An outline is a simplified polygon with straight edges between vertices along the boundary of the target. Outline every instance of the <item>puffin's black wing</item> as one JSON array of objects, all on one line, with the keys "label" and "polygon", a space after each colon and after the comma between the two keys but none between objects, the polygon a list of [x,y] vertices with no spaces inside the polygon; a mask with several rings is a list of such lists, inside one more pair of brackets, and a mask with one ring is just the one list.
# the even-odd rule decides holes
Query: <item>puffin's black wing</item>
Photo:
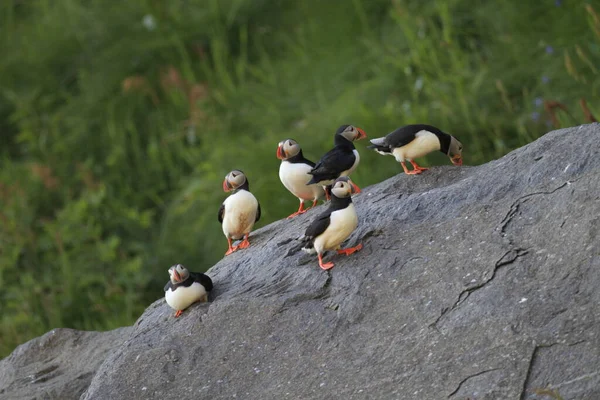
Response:
[{"label": "puffin's black wing", "polygon": [[351,168],[355,162],[356,158],[351,148],[342,147],[336,146],[324,155],[310,172],[308,173],[314,176],[307,184],[314,184],[326,180],[330,180],[338,178],[341,173]]},{"label": "puffin's black wing", "polygon": [[255,219],[255,222],[258,222],[261,216],[261,211],[260,202],[259,204],[257,200],[258,205],[257,210],[257,211]]},{"label": "puffin's black wing", "polygon": [[219,223],[222,223],[223,221],[224,214],[225,210],[225,206],[224,203],[222,203],[219,209],[218,214],[218,219]]},{"label": "puffin's black wing", "polygon": [[169,290],[169,288],[173,287],[172,286],[172,284],[170,280],[169,280],[165,286],[164,289],[165,292]]},{"label": "puffin's black wing", "polygon": [[413,129],[414,125],[409,125],[407,126],[401,127],[392,132],[385,136],[384,141],[385,144],[392,149],[397,148],[404,146],[408,144],[415,139],[415,134],[421,130]]},{"label": "puffin's black wing", "polygon": [[401,147],[409,143],[415,139],[417,133],[421,131],[427,131],[431,132],[435,134],[443,133],[437,128],[433,126],[424,124],[414,124],[412,125],[407,125],[399,128],[385,136],[384,140],[385,144],[386,144],[392,148],[396,148]]},{"label": "puffin's black wing", "polygon": [[208,275],[201,273],[190,272],[190,276],[193,280],[195,282],[199,282],[206,290],[207,291],[211,291],[213,288],[213,284],[211,279]]},{"label": "puffin's black wing", "polygon": [[305,237],[307,240],[312,240],[323,233],[326,230],[330,223],[331,212],[327,211],[328,212],[323,213],[316,218],[307,228],[305,232]]}]

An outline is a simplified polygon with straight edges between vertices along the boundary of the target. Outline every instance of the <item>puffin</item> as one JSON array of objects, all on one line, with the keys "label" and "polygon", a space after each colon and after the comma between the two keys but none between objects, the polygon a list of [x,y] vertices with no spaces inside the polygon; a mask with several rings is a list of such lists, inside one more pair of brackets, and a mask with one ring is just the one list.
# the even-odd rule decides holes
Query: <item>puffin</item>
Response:
[{"label": "puffin", "polygon": [[351,248],[341,249],[340,244],[347,239],[356,228],[358,224],[358,219],[354,205],[351,199],[351,195],[360,189],[347,177],[339,177],[333,184],[331,190],[331,201],[328,209],[317,217],[307,228],[302,239],[303,244],[302,250],[310,254],[317,253],[318,257],[319,265],[323,270],[329,270],[334,266],[334,262],[323,263],[322,257],[324,252],[330,250],[337,250],[337,254],[344,254],[349,255],[363,248],[361,243],[356,246]]},{"label": "puffin", "polygon": [[195,302],[208,302],[208,294],[213,288],[213,284],[210,277],[202,273],[190,272],[186,267],[181,264],[177,264],[169,268],[168,272],[170,279],[164,288],[166,301],[168,305],[176,311],[174,317],[179,317],[185,309]]},{"label": "puffin", "polygon": [[306,185],[312,178],[309,172],[315,167],[315,163],[303,157],[301,146],[293,139],[286,139],[278,143],[277,152],[277,158],[281,160],[279,171],[279,178],[286,189],[299,199],[300,205],[297,211],[287,217],[288,219],[304,213],[308,210],[304,208],[304,202],[313,200],[312,207],[315,207],[319,199],[323,198],[325,194],[323,186],[316,184]]},{"label": "puffin", "polygon": [[[354,141],[366,138],[367,136],[363,130],[352,125],[342,125],[337,130],[334,137],[334,148],[327,152],[308,173],[312,175],[312,179],[306,185],[317,184],[328,186],[325,194],[329,200],[329,187],[339,176],[348,176],[355,170],[358,165],[360,160],[360,156],[353,143]],[[355,184],[356,193],[360,193],[360,189]]]},{"label": "puffin", "polygon": [[[232,193],[221,205],[218,212],[218,220],[222,225],[223,232],[228,241],[228,249],[225,255],[228,255],[239,249],[247,248],[250,244],[248,240],[249,234],[255,223],[260,220],[261,210],[259,202],[249,190],[249,183],[245,174],[240,170],[233,170],[227,174],[223,182],[223,191]],[[239,245],[232,247],[232,240],[243,239]]]},{"label": "puffin", "polygon": [[[453,164],[458,166],[462,165],[462,153],[463,145],[453,136],[433,126],[424,124],[414,124],[401,127],[390,133],[384,137],[376,138],[369,141],[373,144],[367,147],[373,149],[381,155],[393,155],[397,161],[401,163],[403,169],[406,174],[413,175],[419,174],[428,169],[418,166],[413,159],[421,157],[431,152],[438,150],[447,155]],[[413,165],[413,170],[408,170],[404,161],[408,161]]]}]

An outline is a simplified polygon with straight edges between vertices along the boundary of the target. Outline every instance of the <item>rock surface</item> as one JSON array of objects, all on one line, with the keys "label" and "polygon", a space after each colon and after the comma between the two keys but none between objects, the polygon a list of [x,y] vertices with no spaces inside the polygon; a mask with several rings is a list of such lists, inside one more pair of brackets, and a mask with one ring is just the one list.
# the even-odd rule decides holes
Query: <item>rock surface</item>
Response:
[{"label": "rock surface", "polygon": [[111,351],[118,349],[129,335],[132,328],[128,327],[106,332],[87,332],[68,329],[55,329],[18,347],[10,356],[0,361],[0,399],[14,400],[27,399],[78,399],[83,392],[87,389],[93,376]]},{"label": "rock surface", "polygon": [[[51,333],[23,345],[0,364],[0,398],[76,399],[92,379],[81,399],[176,399],[199,398],[222,399],[546,399],[551,390],[566,399],[600,399],[600,185],[600,123],[555,131],[495,161],[476,167],[436,167],[419,176],[399,175],[366,189],[354,198],[360,223],[347,245],[363,242],[364,250],[351,256],[328,255],[337,265],[327,272],[320,270],[315,257],[298,252],[296,240],[319,209],[291,220],[279,221],[256,231],[251,237],[252,246],[223,259],[208,272],[216,286],[209,303],[193,305],[177,320],[162,298],[150,306],[133,327],[105,333],[67,333],[74,338],[38,350]],[[35,384],[30,378],[52,365],[63,374]],[[93,360],[86,371],[67,362],[74,354],[78,360]],[[97,370],[93,377],[85,372]]]}]

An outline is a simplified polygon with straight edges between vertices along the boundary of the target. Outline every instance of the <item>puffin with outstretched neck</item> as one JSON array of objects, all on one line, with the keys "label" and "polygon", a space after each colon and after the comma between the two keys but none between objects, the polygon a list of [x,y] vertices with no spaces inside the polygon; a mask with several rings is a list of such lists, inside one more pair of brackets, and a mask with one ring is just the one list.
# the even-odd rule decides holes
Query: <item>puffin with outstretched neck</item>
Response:
[{"label": "puffin with outstretched neck", "polygon": [[[337,130],[334,137],[334,148],[321,157],[315,166],[309,173],[313,178],[306,184],[318,184],[328,186],[335,180],[342,176],[348,176],[355,170],[358,165],[360,160],[360,156],[353,143],[354,141],[366,138],[366,134],[362,129],[349,125],[342,125]],[[329,194],[327,189],[326,195]],[[358,189],[357,193],[361,192]]]},{"label": "puffin with outstretched neck", "polygon": [[195,302],[208,302],[208,294],[213,288],[213,284],[210,277],[202,273],[191,272],[187,268],[180,264],[170,267],[168,271],[170,278],[164,288],[166,303],[177,312],[174,317],[179,317],[185,309]]},{"label": "puffin with outstretched neck", "polygon": [[[225,255],[228,255],[239,249],[247,248],[250,244],[248,238],[255,222],[259,221],[261,214],[261,209],[258,201],[249,189],[249,183],[245,174],[239,170],[234,170],[227,174],[223,182],[223,190],[226,192],[233,192],[221,205],[218,212],[218,219],[222,226],[223,231],[228,241],[228,249]],[[236,246],[232,246],[232,240],[237,240],[243,239],[241,243]]]},{"label": "puffin with outstretched neck", "polygon": [[358,219],[354,205],[352,202],[351,195],[359,190],[357,186],[347,177],[339,177],[333,184],[331,190],[331,200],[329,208],[315,219],[307,228],[302,239],[303,245],[302,250],[311,253],[317,253],[320,267],[325,270],[331,269],[334,265],[334,262],[323,263],[322,257],[324,252],[331,250],[337,250],[337,254],[344,254],[349,255],[362,249],[362,243],[350,248],[342,249],[340,247],[341,243],[345,241],[356,228],[358,224]]},{"label": "puffin with outstretched neck", "polygon": [[[369,140],[373,144],[368,147],[383,155],[392,155],[402,166],[405,173],[411,175],[419,174],[428,169],[418,166],[414,160],[427,154],[434,151],[440,151],[448,156],[453,164],[458,166],[462,165],[462,153],[463,145],[453,136],[448,134],[433,126],[424,124],[415,124],[401,127],[383,137]],[[413,170],[408,170],[404,161],[408,161],[413,165]]]},{"label": "puffin with outstretched neck", "polygon": [[300,203],[299,209],[287,218],[292,218],[307,211],[304,207],[304,201],[312,201],[312,207],[315,207],[319,199],[324,197],[325,193],[322,185],[316,184],[307,185],[312,177],[309,173],[314,167],[316,163],[304,158],[300,145],[293,139],[287,139],[278,143],[277,152],[277,156],[281,161],[279,172],[279,176],[282,183],[293,195],[299,199]]}]

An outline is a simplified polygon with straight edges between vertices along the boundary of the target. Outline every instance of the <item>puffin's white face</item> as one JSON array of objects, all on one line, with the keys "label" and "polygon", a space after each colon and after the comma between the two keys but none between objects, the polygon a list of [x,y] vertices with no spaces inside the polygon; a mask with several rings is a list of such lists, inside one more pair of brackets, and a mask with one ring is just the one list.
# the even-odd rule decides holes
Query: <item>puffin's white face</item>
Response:
[{"label": "puffin's white face", "polygon": [[355,193],[359,193],[361,192],[357,185],[352,182],[349,177],[339,177],[334,183],[331,190],[332,194],[339,198],[343,198],[348,197]]},{"label": "puffin's white face", "polygon": [[234,170],[227,174],[223,183],[223,191],[228,192],[236,189],[242,185],[246,182],[246,176],[242,171],[238,170]]},{"label": "puffin's white face", "polygon": [[353,141],[363,139],[367,137],[366,133],[361,129],[353,126],[349,125],[339,134],[344,137],[348,140]]},{"label": "puffin's white face", "polygon": [[169,268],[168,273],[169,273],[171,282],[174,284],[180,283],[185,281],[189,276],[189,271],[182,265],[180,263]]},{"label": "puffin's white face", "polygon": [[449,147],[448,156],[450,157],[452,164],[459,166],[462,165],[462,153],[463,145],[457,139],[452,136],[451,137],[451,142]]},{"label": "puffin's white face", "polygon": [[293,157],[299,153],[301,149],[298,143],[292,139],[286,139],[286,140],[279,142],[277,152],[277,158],[284,160]]}]

